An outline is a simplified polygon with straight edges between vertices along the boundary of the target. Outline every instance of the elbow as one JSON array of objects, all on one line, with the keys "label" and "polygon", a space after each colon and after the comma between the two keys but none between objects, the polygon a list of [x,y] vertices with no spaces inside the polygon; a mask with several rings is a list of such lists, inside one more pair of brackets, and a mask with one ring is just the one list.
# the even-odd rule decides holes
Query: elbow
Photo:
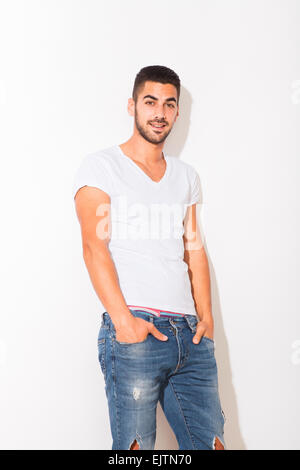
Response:
[{"label": "elbow", "polygon": [[82,249],[83,259],[84,257],[85,262],[87,262],[96,257],[103,257],[107,255],[108,251],[108,243],[105,241],[98,242],[97,243],[85,242],[83,242]]},{"label": "elbow", "polygon": [[83,244],[82,248],[82,252],[83,258],[85,261],[89,259],[90,258],[92,254],[92,250],[89,244]]}]

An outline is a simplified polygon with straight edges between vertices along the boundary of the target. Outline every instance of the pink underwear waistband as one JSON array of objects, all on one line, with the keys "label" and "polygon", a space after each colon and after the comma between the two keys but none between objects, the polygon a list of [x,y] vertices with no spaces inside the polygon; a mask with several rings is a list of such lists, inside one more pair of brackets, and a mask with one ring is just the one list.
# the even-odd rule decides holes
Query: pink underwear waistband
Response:
[{"label": "pink underwear waistband", "polygon": [[131,305],[126,305],[130,308],[136,310],[142,310],[146,312],[144,313],[148,313],[154,315],[158,317],[163,316],[161,317],[168,316],[183,316],[186,314],[176,312],[168,311],[141,306]]}]

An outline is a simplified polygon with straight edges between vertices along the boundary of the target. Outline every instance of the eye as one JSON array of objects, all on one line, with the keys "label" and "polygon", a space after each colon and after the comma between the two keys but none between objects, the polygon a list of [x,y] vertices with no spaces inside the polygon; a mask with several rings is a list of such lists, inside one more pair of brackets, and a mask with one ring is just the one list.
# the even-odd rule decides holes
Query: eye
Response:
[{"label": "eye", "polygon": [[153,101],[147,101],[146,104],[150,104],[154,102]]},{"label": "eye", "polygon": [[168,104],[169,107],[173,107],[174,109],[174,105],[172,104]]}]

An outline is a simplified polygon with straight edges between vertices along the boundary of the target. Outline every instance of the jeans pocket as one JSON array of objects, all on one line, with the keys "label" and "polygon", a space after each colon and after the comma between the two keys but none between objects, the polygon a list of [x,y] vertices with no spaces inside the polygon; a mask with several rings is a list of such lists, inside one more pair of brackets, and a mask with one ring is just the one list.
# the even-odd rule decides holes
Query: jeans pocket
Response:
[{"label": "jeans pocket", "polygon": [[149,333],[145,339],[146,340],[144,340],[140,342],[128,343],[130,342],[121,342],[117,340],[115,334],[114,337],[115,342],[119,345],[126,346],[136,346],[144,343],[148,340],[150,333]]},{"label": "jeans pocket", "polygon": [[115,343],[116,344],[122,346],[136,346],[145,343],[148,339],[151,333],[149,331],[147,336],[143,341],[139,342],[132,342],[134,343],[126,342],[122,342],[116,339],[116,330],[114,325],[112,324],[111,323],[110,330],[110,331],[112,338]]},{"label": "jeans pocket", "polygon": [[105,378],[106,373],[105,354],[105,345],[106,339],[104,338],[102,338],[98,340],[98,358],[101,368],[102,372]]},{"label": "jeans pocket", "polygon": [[214,345],[214,340],[208,337],[203,335],[203,338],[213,343]]}]

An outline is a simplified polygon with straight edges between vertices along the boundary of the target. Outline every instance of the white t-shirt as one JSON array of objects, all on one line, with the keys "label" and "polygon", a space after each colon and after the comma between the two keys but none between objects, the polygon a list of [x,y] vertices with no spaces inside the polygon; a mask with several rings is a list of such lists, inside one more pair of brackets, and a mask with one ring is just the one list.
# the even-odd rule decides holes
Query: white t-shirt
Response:
[{"label": "white t-shirt", "polygon": [[[167,166],[163,178],[158,182],[154,181],[130,158],[124,154],[119,144],[85,155],[76,173],[73,183],[73,198],[81,187],[86,185],[99,188],[110,196],[111,204],[111,238],[108,246],[117,271],[120,287],[127,304],[154,308],[166,311],[197,315],[191,289],[187,263],[183,260],[184,252],[183,234],[184,234],[183,220],[188,206],[200,201],[200,181],[198,173],[191,165],[175,157],[164,154]],[[107,310],[100,302],[101,313]]]}]

